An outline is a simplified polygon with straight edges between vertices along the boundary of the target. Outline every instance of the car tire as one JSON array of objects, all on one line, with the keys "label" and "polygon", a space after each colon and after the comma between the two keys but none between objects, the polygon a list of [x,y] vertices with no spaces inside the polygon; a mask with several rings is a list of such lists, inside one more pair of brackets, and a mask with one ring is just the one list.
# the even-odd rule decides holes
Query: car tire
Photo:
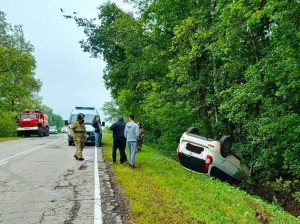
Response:
[{"label": "car tire", "polygon": [[232,146],[232,142],[230,137],[228,136],[224,136],[220,139],[221,147],[221,153],[222,157],[227,158],[230,154]]},{"label": "car tire", "polygon": [[199,129],[195,127],[190,127],[189,129],[188,127],[187,133],[197,135],[199,135]]}]

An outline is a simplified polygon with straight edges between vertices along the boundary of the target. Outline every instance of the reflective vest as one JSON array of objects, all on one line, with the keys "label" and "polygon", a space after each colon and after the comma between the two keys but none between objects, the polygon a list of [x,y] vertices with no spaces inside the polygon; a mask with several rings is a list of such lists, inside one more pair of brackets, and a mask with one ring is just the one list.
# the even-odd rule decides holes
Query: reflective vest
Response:
[{"label": "reflective vest", "polygon": [[78,120],[74,121],[70,128],[70,132],[73,137],[75,134],[75,138],[74,141],[83,141],[83,143],[86,139],[87,134],[86,133],[86,129],[84,124],[80,124]]}]

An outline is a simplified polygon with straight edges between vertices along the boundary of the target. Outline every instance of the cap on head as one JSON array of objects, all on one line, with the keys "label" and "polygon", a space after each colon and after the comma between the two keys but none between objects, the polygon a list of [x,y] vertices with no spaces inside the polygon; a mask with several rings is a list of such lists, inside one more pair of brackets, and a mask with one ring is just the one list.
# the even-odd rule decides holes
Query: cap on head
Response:
[{"label": "cap on head", "polygon": [[123,117],[120,115],[118,116],[117,117],[118,122],[119,121],[123,121]]},{"label": "cap on head", "polygon": [[133,120],[135,119],[134,115],[129,115],[129,118]]}]

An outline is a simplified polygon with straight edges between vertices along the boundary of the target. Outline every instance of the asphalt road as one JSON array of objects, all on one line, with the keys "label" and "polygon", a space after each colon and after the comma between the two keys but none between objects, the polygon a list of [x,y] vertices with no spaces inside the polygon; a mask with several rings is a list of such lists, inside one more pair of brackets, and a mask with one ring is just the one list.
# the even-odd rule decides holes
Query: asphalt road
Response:
[{"label": "asphalt road", "polygon": [[85,146],[83,153],[85,160],[81,162],[73,158],[75,146],[68,146],[66,134],[58,134],[43,138],[35,137],[0,143],[0,223],[10,224],[31,223],[94,223],[95,194],[94,177],[94,170],[95,146]]}]

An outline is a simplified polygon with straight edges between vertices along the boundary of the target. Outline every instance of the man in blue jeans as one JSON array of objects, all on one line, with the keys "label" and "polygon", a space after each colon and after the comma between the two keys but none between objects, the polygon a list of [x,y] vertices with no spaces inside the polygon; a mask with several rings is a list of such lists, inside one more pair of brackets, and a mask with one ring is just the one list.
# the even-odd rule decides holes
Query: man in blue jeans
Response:
[{"label": "man in blue jeans", "polygon": [[117,117],[117,122],[111,125],[110,129],[113,131],[113,140],[112,155],[113,163],[116,163],[116,152],[119,147],[120,155],[120,163],[122,164],[127,161],[127,158],[125,153],[126,143],[126,139],[124,136],[124,131],[126,123],[124,123],[122,115]]},{"label": "man in blue jeans", "polygon": [[124,132],[124,135],[127,140],[129,152],[129,165],[131,168],[135,168],[135,153],[136,155],[137,142],[139,138],[139,128],[137,124],[134,121],[135,118],[134,115],[130,115],[129,118],[129,122],[126,124]]}]

